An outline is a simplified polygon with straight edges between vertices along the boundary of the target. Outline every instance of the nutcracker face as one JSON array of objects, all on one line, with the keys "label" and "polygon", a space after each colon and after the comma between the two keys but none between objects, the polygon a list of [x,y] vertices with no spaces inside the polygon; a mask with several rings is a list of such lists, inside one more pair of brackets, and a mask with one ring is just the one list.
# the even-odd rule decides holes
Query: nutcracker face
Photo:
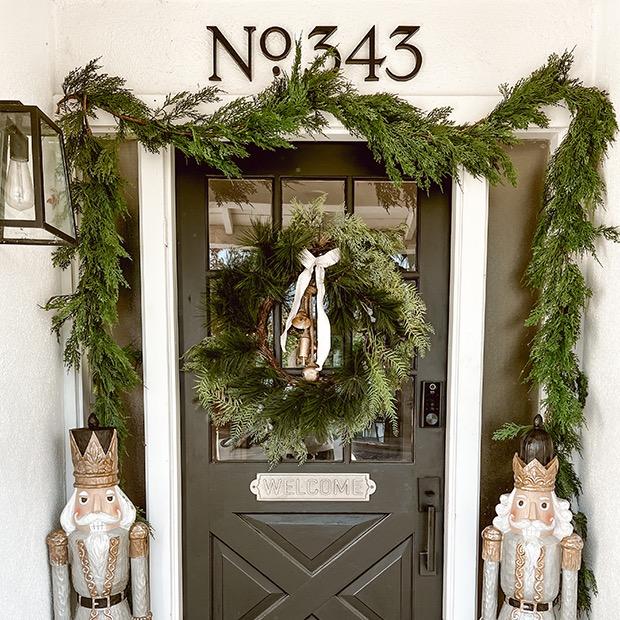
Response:
[{"label": "nutcracker face", "polygon": [[75,493],[74,514],[75,523],[78,529],[86,531],[94,527],[98,527],[104,530],[109,530],[119,526],[121,519],[121,505],[116,487],[110,487],[108,488],[87,489],[81,488],[77,488]]},{"label": "nutcracker face", "polygon": [[523,531],[530,534],[539,535],[554,529],[555,523],[555,507],[551,493],[547,491],[529,491],[516,489],[511,506],[509,519],[512,531]]}]

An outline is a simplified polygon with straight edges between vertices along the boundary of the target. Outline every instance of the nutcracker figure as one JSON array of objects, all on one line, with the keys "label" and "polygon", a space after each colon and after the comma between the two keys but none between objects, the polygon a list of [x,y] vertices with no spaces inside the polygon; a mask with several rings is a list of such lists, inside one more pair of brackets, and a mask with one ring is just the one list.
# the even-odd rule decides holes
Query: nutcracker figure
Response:
[{"label": "nutcracker figure", "polygon": [[[582,540],[573,530],[571,513],[568,502],[555,495],[555,481],[558,470],[558,463],[550,436],[544,430],[542,416],[536,416],[533,429],[522,439],[519,453],[513,457],[514,487],[511,493],[502,495],[496,508],[497,518],[483,532],[482,556],[484,561],[482,604],[482,620],[577,620],[577,579],[581,561]],[[500,582],[505,601],[497,618],[498,590]]]},{"label": "nutcracker figure", "polygon": [[[55,620],[151,620],[148,579],[148,527],[143,523],[135,523],[136,513],[135,507],[119,487],[118,468],[118,437],[114,428],[100,428],[96,416],[90,415],[88,427],[70,430],[71,453],[74,469],[75,489],[60,518],[62,528],[51,533],[47,540],[51,565]],[[129,606],[128,587],[130,578],[132,611]],[[71,614],[71,598],[75,601],[75,612]],[[71,584],[76,594],[71,596]]]}]

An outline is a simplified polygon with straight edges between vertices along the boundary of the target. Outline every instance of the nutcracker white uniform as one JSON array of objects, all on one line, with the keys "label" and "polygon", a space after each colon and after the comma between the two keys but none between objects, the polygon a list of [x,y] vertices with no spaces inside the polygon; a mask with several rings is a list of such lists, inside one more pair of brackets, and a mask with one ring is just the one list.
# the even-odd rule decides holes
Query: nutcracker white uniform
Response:
[{"label": "nutcracker white uniform", "polygon": [[[581,562],[582,539],[573,532],[571,513],[568,502],[557,497],[555,493],[555,481],[558,470],[558,459],[553,453],[553,445],[549,435],[542,429],[543,419],[537,415],[533,429],[522,440],[520,450],[513,458],[514,488],[512,492],[502,496],[496,509],[497,515],[492,524],[483,531],[482,555],[484,563],[482,602],[482,620],[577,620],[577,577]],[[504,594],[504,601],[498,616],[497,611],[499,586]],[[561,592],[558,606],[555,602]]]},{"label": "nutcracker white uniform", "polygon": [[[74,467],[75,490],[60,517],[62,529],[55,530],[47,538],[52,575],[54,620],[151,620],[148,578],[148,529],[145,523],[135,523],[136,509],[118,486],[118,437],[114,428],[100,428],[96,416],[90,415],[88,428],[70,430],[71,453]],[[127,594],[131,578],[131,610]],[[71,613],[71,598],[76,602],[73,617]]]}]

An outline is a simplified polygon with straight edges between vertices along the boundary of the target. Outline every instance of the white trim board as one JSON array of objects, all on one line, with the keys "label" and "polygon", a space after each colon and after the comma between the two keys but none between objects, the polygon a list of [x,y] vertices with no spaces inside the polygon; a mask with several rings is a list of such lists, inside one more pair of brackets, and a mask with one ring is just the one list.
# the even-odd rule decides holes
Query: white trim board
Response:
[{"label": "white trim board", "polygon": [[[143,339],[147,503],[149,518],[155,529],[151,558],[151,590],[154,616],[160,619],[182,620],[181,509],[181,455],[180,451],[176,277],[176,250],[173,155],[169,148],[154,154],[140,148],[139,156]],[[479,530],[480,456],[486,267],[486,244],[488,201],[488,184],[462,171],[460,182],[453,185],[450,305],[447,398],[444,588],[444,620],[475,620],[477,608],[477,582]],[[457,121],[476,120],[489,111],[500,98],[486,96],[472,97],[418,97],[410,99],[424,109],[444,105],[454,107]],[[552,149],[556,148],[568,125],[568,118],[561,110],[551,113],[551,128],[519,132],[523,139],[548,139]],[[351,140],[351,136],[335,123],[326,130],[323,140]],[[114,125],[104,115],[92,124],[99,133],[113,132]],[[160,96],[140,97],[151,103],[163,100]]]}]

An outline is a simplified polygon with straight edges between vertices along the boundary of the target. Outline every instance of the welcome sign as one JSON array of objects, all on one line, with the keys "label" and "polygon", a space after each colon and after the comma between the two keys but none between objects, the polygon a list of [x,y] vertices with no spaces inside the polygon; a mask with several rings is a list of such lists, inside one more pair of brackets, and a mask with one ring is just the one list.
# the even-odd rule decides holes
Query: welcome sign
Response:
[{"label": "welcome sign", "polygon": [[342,501],[346,502],[369,501],[370,497],[376,490],[376,485],[368,473],[324,473],[320,474],[308,473],[258,473],[256,478],[251,482],[250,487],[251,492],[256,495],[257,501],[304,501]]}]

